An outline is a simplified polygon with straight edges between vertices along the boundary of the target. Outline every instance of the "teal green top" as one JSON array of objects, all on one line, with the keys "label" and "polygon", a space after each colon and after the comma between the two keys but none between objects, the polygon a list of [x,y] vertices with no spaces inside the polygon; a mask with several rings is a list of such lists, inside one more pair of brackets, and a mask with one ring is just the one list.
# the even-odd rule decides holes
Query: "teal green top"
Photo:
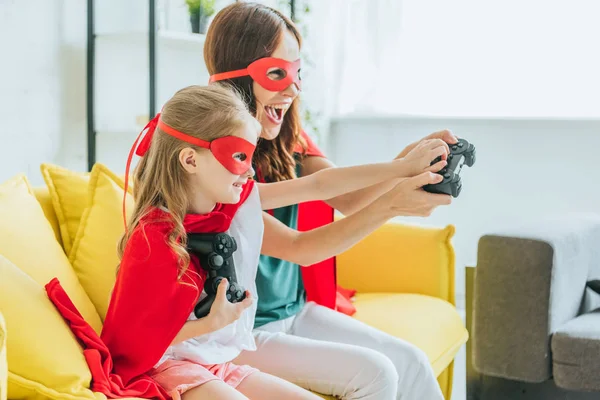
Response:
[{"label": "teal green top", "polygon": [[[287,318],[296,314],[300,311],[305,303],[305,291],[299,265],[279,259],[261,255],[259,262],[256,280],[258,295],[257,311],[255,321],[255,328],[271,322]],[[298,204],[273,210],[274,217],[292,229],[297,229]],[[300,169],[297,164],[296,173],[300,176]]]}]

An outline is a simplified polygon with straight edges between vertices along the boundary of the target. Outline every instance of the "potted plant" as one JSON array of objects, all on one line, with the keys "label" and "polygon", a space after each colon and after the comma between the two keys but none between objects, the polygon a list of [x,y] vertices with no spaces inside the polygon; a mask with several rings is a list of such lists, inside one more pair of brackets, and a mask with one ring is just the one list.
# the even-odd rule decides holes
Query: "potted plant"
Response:
[{"label": "potted plant", "polygon": [[198,33],[205,34],[207,30],[208,24],[208,18],[215,13],[215,0],[186,0],[190,16],[190,20],[192,28],[192,33]]}]

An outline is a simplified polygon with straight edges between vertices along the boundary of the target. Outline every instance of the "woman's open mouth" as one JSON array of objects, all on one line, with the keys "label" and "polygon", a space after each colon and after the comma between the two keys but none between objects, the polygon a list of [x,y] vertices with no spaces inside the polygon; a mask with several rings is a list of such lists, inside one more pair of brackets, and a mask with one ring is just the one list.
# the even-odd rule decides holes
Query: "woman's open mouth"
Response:
[{"label": "woman's open mouth", "polygon": [[271,122],[278,125],[282,123],[285,113],[290,106],[290,104],[276,104],[272,105],[268,105],[264,107],[266,115]]}]

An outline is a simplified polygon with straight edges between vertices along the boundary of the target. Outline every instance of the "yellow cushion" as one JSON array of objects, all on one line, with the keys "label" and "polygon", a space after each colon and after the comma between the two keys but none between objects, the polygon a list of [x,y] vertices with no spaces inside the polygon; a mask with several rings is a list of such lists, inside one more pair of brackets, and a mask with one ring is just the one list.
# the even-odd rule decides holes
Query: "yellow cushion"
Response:
[{"label": "yellow cushion", "polygon": [[460,316],[451,304],[443,300],[423,295],[413,294],[366,293],[356,295],[355,304],[357,310],[355,318],[385,332],[414,344],[427,354],[437,376],[450,364],[461,346],[467,341],[468,335]]},{"label": "yellow cushion", "polygon": [[79,282],[62,248],[55,238],[51,225],[45,217],[43,210],[33,194],[25,176],[20,175],[0,185],[0,249],[0,253],[17,266],[42,286],[54,278],[58,278],[75,305],[86,320],[98,333],[101,329],[101,321],[92,303]]},{"label": "yellow cushion", "polygon": [[75,398],[95,399],[95,395],[89,388],[91,375],[80,346],[74,337],[69,328],[48,298],[43,287],[4,257],[0,256],[0,307],[6,320],[7,332],[7,350],[9,371],[8,376],[8,398],[14,399],[23,398],[52,398],[56,399]]},{"label": "yellow cushion", "polygon": [[[93,303],[101,318],[104,319],[108,308],[110,294],[116,278],[116,268],[119,262],[117,250],[117,244],[124,231],[124,226],[122,212],[122,202],[124,190],[123,181],[102,164],[96,164],[93,168],[90,176],[87,206],[81,219],[69,259],[80,281]],[[133,195],[127,194],[127,214],[131,215],[133,208]]]},{"label": "yellow cushion", "polygon": [[7,400],[7,379],[8,373],[6,347],[6,326],[5,321],[2,314],[0,312],[0,400]]},{"label": "yellow cushion", "polygon": [[34,194],[41,206],[43,211],[46,218],[50,223],[53,229],[55,237],[58,243],[62,245],[62,240],[60,232],[60,227],[55,210],[53,204],[50,192],[46,186],[42,186],[33,188]]},{"label": "yellow cushion", "polygon": [[89,177],[89,173],[83,173],[75,172],[53,164],[42,164],[40,167],[41,173],[48,188],[59,225],[63,246],[66,254],[70,253],[80,220],[86,206]]},{"label": "yellow cushion", "polygon": [[[423,227],[390,222],[386,224],[347,251],[337,257],[337,270],[338,284],[344,287],[355,289],[360,293],[416,293],[440,298],[452,303],[454,302],[454,285],[455,255],[451,240],[455,232],[454,226],[450,225],[443,228]],[[369,265],[369,273],[365,273],[365,265]]]}]

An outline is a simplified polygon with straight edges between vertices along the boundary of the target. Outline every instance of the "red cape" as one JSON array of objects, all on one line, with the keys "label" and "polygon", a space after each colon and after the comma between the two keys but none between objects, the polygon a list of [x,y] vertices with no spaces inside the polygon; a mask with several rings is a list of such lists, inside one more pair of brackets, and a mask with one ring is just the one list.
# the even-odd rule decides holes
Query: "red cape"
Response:
[{"label": "red cape", "polygon": [[[146,374],[156,365],[186,321],[197,301],[203,285],[205,274],[193,257],[187,273],[178,281],[178,258],[166,243],[166,236],[171,230],[172,225],[164,211],[156,209],[148,214],[134,231],[126,247],[110,302],[101,337],[85,322],[56,279],[45,285],[48,296],[68,323],[84,348],[84,355],[92,373],[92,390],[104,394],[109,398],[132,397],[167,399],[171,396]],[[222,205],[208,215],[187,215],[184,220],[185,232],[223,232],[228,229],[238,208],[246,200],[254,185],[251,180],[244,188],[240,202],[234,205]]]},{"label": "red cape", "polygon": [[[308,268],[301,268],[303,281],[307,295],[307,301],[311,301],[329,308],[334,309],[351,316],[357,311],[349,299],[355,294],[355,291],[342,288],[337,285],[336,270],[336,258],[334,257],[313,265]],[[308,231],[328,224],[334,222],[334,209],[323,201],[315,201],[303,203],[299,205],[298,225],[298,231]],[[303,130],[302,135],[307,144],[307,149],[305,154],[309,156],[326,157],[308,135]],[[295,152],[302,153],[302,148],[297,145]]]}]

